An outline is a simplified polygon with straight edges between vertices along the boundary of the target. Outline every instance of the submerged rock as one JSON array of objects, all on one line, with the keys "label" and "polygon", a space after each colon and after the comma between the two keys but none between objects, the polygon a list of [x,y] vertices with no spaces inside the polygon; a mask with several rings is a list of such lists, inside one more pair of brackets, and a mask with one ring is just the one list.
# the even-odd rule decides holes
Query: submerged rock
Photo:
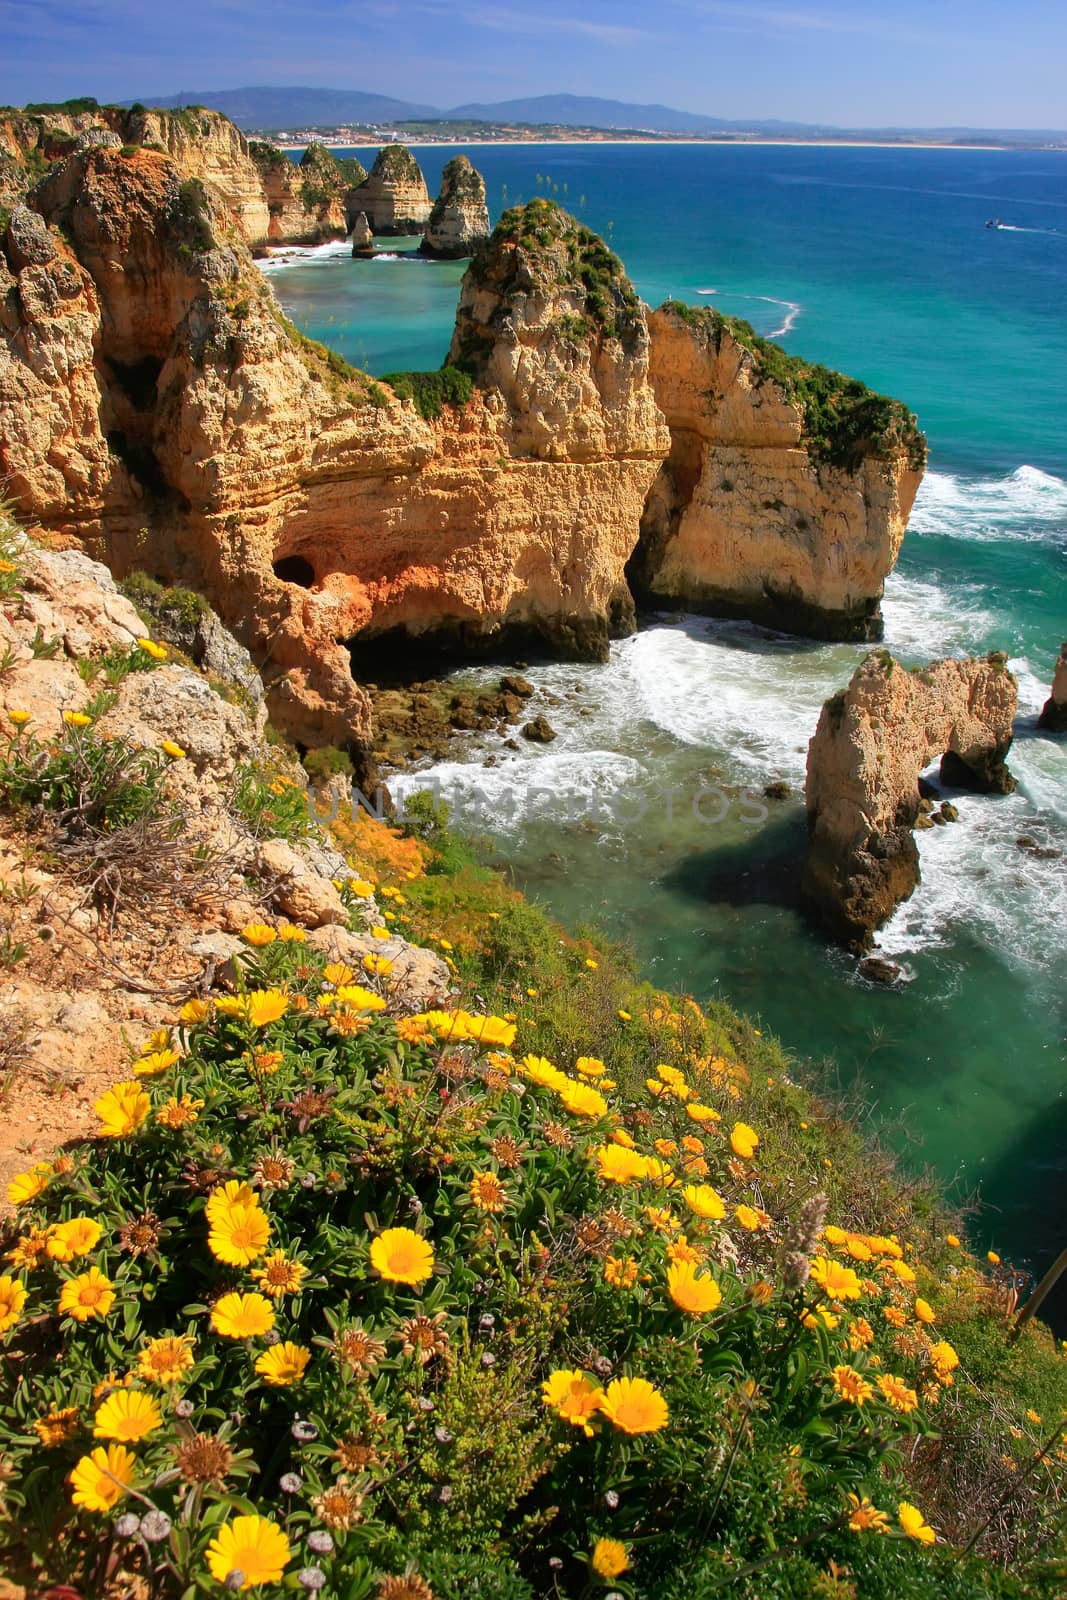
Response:
[{"label": "submerged rock", "polygon": [[909,673],[884,650],[868,655],[847,686],[824,705],[808,754],[806,794],[810,843],[803,876],[803,895],[834,936],[855,948],[869,949],[873,933],[919,883],[919,857],[912,830],[955,821],[953,806],[921,814],[917,775],[940,753],[956,773],[966,770],[969,786],[984,792],[1008,793],[1015,786],[1004,760],[1012,741],[1018,687],[1002,656],[937,662]]},{"label": "submerged rock", "polygon": [[858,969],[860,975],[871,981],[886,985],[894,984],[901,980],[903,973],[902,967],[897,963],[883,957],[869,956],[859,962]]}]

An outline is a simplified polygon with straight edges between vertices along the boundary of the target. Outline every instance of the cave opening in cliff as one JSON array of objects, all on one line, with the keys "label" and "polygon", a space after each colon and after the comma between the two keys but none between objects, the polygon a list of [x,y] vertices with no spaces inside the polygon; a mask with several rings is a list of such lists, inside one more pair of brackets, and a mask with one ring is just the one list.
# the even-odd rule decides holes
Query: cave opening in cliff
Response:
[{"label": "cave opening in cliff", "polygon": [[276,577],[283,582],[292,583],[304,588],[311,588],[316,580],[315,569],[305,557],[298,555],[289,555],[277,559],[273,564],[273,570]]},{"label": "cave opening in cliff", "polygon": [[153,408],[156,404],[158,379],[164,363],[159,359],[149,355],[135,362],[125,363],[110,357],[108,364],[116,382],[133,407],[142,412]]}]

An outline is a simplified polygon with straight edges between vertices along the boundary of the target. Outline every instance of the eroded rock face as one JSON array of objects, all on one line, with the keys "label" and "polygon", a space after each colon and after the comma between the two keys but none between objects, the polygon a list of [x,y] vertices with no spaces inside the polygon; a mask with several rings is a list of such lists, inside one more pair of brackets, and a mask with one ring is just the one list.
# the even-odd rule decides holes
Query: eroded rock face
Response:
[{"label": "eroded rock face", "polygon": [[423,174],[415,158],[405,146],[394,144],[382,148],[368,178],[350,191],[346,202],[350,219],[361,211],[365,213],[376,236],[397,236],[421,233],[430,217],[431,205]]},{"label": "eroded rock face", "polygon": [[786,381],[776,381],[756,342],[743,343],[737,327],[716,313],[666,305],[650,317],[652,384],[671,431],[671,452],[652,488],[642,521],[640,546],[630,571],[635,587],[648,601],[760,621],[798,634],[832,639],[881,638],[880,602],[885,579],[896,561],[925,460],[922,439],[902,408],[840,378],[838,396],[830,385],[822,435],[813,436],[804,404],[790,395],[789,357],[773,351]]},{"label": "eroded rock face", "polygon": [[846,688],[825,704],[809,747],[806,792],[810,842],[802,886],[809,903],[834,936],[859,949],[869,948],[873,933],[919,883],[919,859],[912,831],[920,810],[919,775],[940,755],[944,780],[987,792],[1009,793],[1016,785],[1004,762],[1012,741],[1018,685],[1000,657],[937,661],[920,670],[907,671],[884,650],[868,655]]},{"label": "eroded rock face", "polygon": [[349,236],[352,247],[352,256],[358,258],[374,256],[374,235],[365,213],[360,211],[352,220]]},{"label": "eroded rock face", "polygon": [[1067,641],[1061,647],[1052,683],[1050,696],[1043,707],[1039,720],[1039,727],[1055,732],[1067,732]]},{"label": "eroded rock face", "polygon": [[443,169],[441,189],[430,213],[420,251],[438,258],[453,259],[472,256],[477,248],[488,239],[490,231],[484,179],[464,154],[451,159]]},{"label": "eroded rock face", "polygon": [[312,143],[305,151],[298,167],[281,149],[262,141],[251,141],[248,150],[257,170],[267,203],[268,219],[266,234],[246,240],[253,245],[262,242],[312,245],[345,237],[347,231],[343,199],[349,181],[336,160],[323,145]]}]

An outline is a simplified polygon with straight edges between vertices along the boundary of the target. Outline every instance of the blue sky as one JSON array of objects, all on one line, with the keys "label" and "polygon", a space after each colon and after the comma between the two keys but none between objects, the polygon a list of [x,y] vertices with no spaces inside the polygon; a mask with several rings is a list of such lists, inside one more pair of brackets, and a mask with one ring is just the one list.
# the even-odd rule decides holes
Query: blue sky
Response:
[{"label": "blue sky", "polygon": [[1007,127],[1067,126],[1067,5],[1046,0],[755,0],[538,0],[495,3],[473,0],[172,0],[0,0],[0,101],[15,103],[90,93],[102,100],[262,84],[313,85],[369,90],[441,105],[550,92],[586,93],[670,105],[723,117],[776,117],[859,126],[958,124]]}]

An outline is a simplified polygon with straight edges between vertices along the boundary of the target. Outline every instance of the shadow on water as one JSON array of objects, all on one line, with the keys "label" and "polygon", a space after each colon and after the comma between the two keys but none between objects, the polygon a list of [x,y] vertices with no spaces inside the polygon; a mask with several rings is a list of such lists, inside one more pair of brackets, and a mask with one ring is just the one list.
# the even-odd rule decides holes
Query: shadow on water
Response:
[{"label": "shadow on water", "polygon": [[[801,908],[800,880],[807,843],[806,816],[801,808],[792,806],[779,817],[772,816],[746,836],[688,858],[663,876],[662,883],[672,893],[691,903],[739,907],[758,904],[799,912]],[[708,807],[717,803],[709,798]]]}]

